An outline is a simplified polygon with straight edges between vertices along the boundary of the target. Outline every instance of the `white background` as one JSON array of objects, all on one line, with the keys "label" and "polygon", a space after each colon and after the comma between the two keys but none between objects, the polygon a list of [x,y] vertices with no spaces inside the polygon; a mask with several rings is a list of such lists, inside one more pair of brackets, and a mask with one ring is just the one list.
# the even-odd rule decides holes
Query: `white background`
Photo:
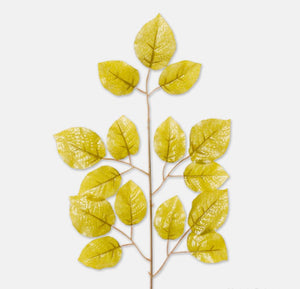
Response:
[{"label": "white background", "polygon": [[[99,271],[82,266],[77,260],[81,250],[89,241],[74,229],[68,216],[69,196],[76,194],[86,171],[71,170],[57,155],[53,134],[73,126],[83,126],[95,130],[104,140],[111,123],[124,114],[137,124],[141,139],[141,149],[133,162],[146,169],[146,114],[145,98],[140,92],[124,97],[114,97],[100,85],[97,72],[97,62],[121,59],[139,69],[141,75],[140,88],[144,87],[146,70],[134,55],[133,45],[135,35],[142,26],[160,12],[172,27],[177,41],[177,50],[171,62],[187,59],[202,63],[201,78],[189,93],[179,96],[170,96],[161,91],[151,98],[153,130],[170,115],[179,122],[188,135],[190,127],[202,119],[211,118],[232,118],[232,138],[228,152],[219,161],[232,177],[224,186],[229,188],[230,210],[226,223],[220,230],[226,241],[229,253],[229,261],[213,265],[202,264],[191,256],[175,255],[155,281],[155,288],[180,288],[187,287],[213,289],[300,289],[299,273],[300,243],[299,163],[300,159],[299,117],[300,78],[299,1],[286,0],[170,1],[61,1],[1,1],[0,8],[1,44],[0,49],[0,109],[1,127],[0,158],[1,180],[0,220],[1,224],[0,251],[0,287],[5,289],[30,288],[149,288],[148,266],[133,248],[126,248],[121,261],[116,268]],[[155,199],[155,206],[177,193],[188,211],[195,193],[187,189],[182,180],[171,179]],[[148,219],[136,227],[136,240],[148,255]],[[165,246],[155,233],[156,269],[164,258]],[[160,182],[162,162],[153,154],[156,187]],[[147,192],[147,179],[138,173],[125,176],[125,180],[131,177]],[[158,72],[151,75],[151,87],[157,87]],[[113,231],[114,236],[123,244],[127,241]]]}]

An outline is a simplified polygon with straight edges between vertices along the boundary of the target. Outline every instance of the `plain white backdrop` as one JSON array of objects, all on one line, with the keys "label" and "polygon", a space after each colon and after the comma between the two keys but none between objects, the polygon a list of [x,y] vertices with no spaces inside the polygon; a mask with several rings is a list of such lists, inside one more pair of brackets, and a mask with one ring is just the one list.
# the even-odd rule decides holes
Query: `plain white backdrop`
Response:
[{"label": "plain white backdrop", "polygon": [[[1,182],[0,219],[0,287],[4,289],[32,288],[149,288],[148,266],[133,248],[125,248],[122,260],[116,268],[97,271],[83,266],[77,260],[81,250],[90,240],[78,234],[72,226],[68,213],[69,204],[68,197],[77,193],[81,182],[87,172],[70,169],[58,156],[53,134],[73,126],[84,126],[96,131],[104,140],[111,123],[124,114],[137,124],[141,139],[140,153],[132,159],[137,165],[146,168],[146,114],[145,97],[138,92],[126,97],[115,97],[101,86],[98,78],[97,63],[106,60],[124,60],[138,69],[141,76],[139,87],[143,88],[147,70],[134,55],[133,44],[135,36],[144,23],[161,13],[173,29],[177,43],[177,50],[171,62],[176,62],[185,59],[203,63],[200,79],[189,93],[179,96],[170,96],[161,91],[151,97],[153,130],[170,115],[179,122],[188,136],[190,128],[202,118],[232,118],[232,139],[227,153],[219,161],[232,177],[224,186],[229,188],[230,208],[228,219],[220,230],[226,241],[229,253],[229,261],[214,265],[202,264],[191,256],[175,255],[155,281],[155,288],[182,288],[188,286],[210,289],[299,289],[300,230],[299,165],[300,158],[299,113],[300,83],[299,0],[209,1],[157,1],[65,1],[15,1],[1,0],[0,9],[1,44],[0,49],[0,124],[1,128],[0,157]],[[171,179],[155,199],[155,206],[177,193],[188,211],[195,193],[187,189],[182,180]],[[136,242],[148,253],[148,218],[135,229]],[[156,269],[164,259],[165,245],[155,233]],[[132,177],[147,193],[147,178],[137,173],[126,176],[126,180]],[[159,185],[162,162],[153,154],[155,170],[154,184]],[[151,87],[157,87],[159,72],[151,74]],[[111,232],[122,243],[127,242],[119,234]],[[115,166],[121,170],[126,167]]]}]

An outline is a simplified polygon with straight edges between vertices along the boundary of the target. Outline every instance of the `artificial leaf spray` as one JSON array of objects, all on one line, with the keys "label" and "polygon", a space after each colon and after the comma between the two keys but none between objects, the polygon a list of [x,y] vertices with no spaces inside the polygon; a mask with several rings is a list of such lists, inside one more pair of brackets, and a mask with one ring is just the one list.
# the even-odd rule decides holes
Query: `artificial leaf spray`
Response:
[{"label": "artificial leaf spray", "polygon": [[[62,158],[71,168],[86,169],[103,160],[127,165],[129,169],[120,172],[112,166],[104,165],[88,173],[82,181],[78,195],[70,197],[70,217],[75,228],[81,234],[95,239],[88,243],[81,253],[78,260],[86,266],[98,269],[113,267],[120,261],[123,249],[128,246],[134,246],[147,263],[149,261],[150,288],[153,289],[153,279],[161,270],[173,254],[189,254],[206,263],[216,263],[227,259],[227,251],[223,237],[215,231],[225,222],[228,211],[228,189],[219,189],[228,178],[226,171],[215,161],[225,153],[230,139],[230,120],[212,119],[202,120],[191,128],[188,153],[186,156],[186,136],[180,125],[172,117],[168,117],[155,131],[153,146],[155,152],[164,163],[162,170],[162,182],[157,188],[153,188],[152,183],[153,168],[151,162],[152,146],[151,133],[150,97],[160,89],[171,95],[186,93],[199,78],[201,64],[186,60],[168,65],[176,49],[175,38],[170,27],[161,15],[157,15],[154,19],[145,24],[136,36],[134,47],[137,57],[148,69],[146,80],[146,86],[144,90],[137,87],[140,78],[139,73],[134,67],[122,61],[107,61],[98,64],[100,81],[105,89],[118,96],[129,94],[135,90],[144,95],[147,107],[148,157],[148,168],[144,169],[134,165],[132,156],[138,152],[140,140],[135,124],[124,115],[114,122],[108,132],[106,146],[112,158],[107,158],[105,145],[100,136],[87,128],[77,127],[65,130],[55,135],[58,152]],[[189,189],[198,193],[187,216],[183,205],[177,195],[160,204],[156,210],[153,204],[153,199],[170,177],[181,177]],[[148,254],[142,252],[133,237],[133,227],[142,221],[149,210],[150,249]],[[154,253],[155,245],[153,241],[154,228],[159,236],[166,241],[166,257],[159,268],[154,268]],[[131,180],[122,185],[123,175],[132,170],[147,175],[149,182],[149,190],[146,197],[139,184]],[[163,70],[158,80],[159,86],[150,91],[148,85],[151,70]],[[109,236],[99,237],[109,233],[113,229],[128,239],[129,243],[121,245],[117,240]],[[116,216],[129,228],[129,234],[115,226]],[[182,175],[174,175],[174,171],[186,161],[190,161]],[[178,247],[186,238],[187,251],[177,251]],[[166,163],[173,163],[170,171],[166,172]],[[116,197],[113,207],[108,199],[115,195]],[[174,246],[170,248],[169,240],[177,240]],[[189,226],[186,230],[186,220]]]}]

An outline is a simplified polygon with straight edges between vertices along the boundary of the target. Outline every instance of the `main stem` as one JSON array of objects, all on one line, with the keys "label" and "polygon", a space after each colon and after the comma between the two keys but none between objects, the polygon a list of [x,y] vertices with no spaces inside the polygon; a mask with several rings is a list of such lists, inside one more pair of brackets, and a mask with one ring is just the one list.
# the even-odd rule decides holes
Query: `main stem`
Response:
[{"label": "main stem", "polygon": [[146,88],[147,108],[147,121],[148,141],[148,162],[149,170],[148,168],[149,190],[149,196],[150,216],[150,289],[154,288],[153,287],[153,213],[152,192],[152,172],[151,151],[151,122],[150,113],[149,94],[148,85],[150,73],[150,69],[149,68],[146,80]]}]

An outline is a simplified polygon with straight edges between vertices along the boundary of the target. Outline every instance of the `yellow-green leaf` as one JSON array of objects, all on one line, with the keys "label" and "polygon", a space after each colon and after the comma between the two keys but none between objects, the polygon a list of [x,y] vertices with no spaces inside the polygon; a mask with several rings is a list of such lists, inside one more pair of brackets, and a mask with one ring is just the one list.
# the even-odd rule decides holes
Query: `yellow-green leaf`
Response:
[{"label": "yellow-green leaf", "polygon": [[104,144],[101,139],[96,133],[89,129],[81,127],[75,127],[63,131],[54,135],[57,143],[57,149],[64,162],[68,164],[70,167],[78,169],[85,169],[94,165],[100,161],[104,157],[106,153]]},{"label": "yellow-green leaf", "polygon": [[89,237],[95,237],[103,235],[107,233],[111,230],[111,225],[115,224],[115,216],[111,205],[107,200],[95,201],[86,197],[74,196],[70,198],[71,207],[70,205],[70,216],[73,224],[77,231],[82,234]]},{"label": "yellow-green leaf", "polygon": [[207,263],[215,263],[223,261],[228,259],[226,245],[224,240],[222,236],[215,232],[210,232],[203,235],[198,235],[192,232],[188,237],[187,242],[187,246],[192,255],[200,261]]},{"label": "yellow-green leaf", "polygon": [[154,147],[155,151],[160,158],[164,161],[169,162],[175,162],[182,157],[185,153],[186,148],[185,143],[185,134],[177,122],[171,117],[167,118],[157,129],[155,133],[154,140]]},{"label": "yellow-green leaf", "polygon": [[181,94],[186,92],[194,85],[198,78],[200,73],[201,64],[188,61],[180,61],[182,62],[175,63],[170,65],[164,70],[162,72],[159,79],[159,84],[163,90],[170,94]]},{"label": "yellow-green leaf", "polygon": [[121,176],[117,170],[110,166],[101,166],[95,170],[87,174],[87,175],[82,182],[79,192],[79,196],[87,196],[92,197],[96,199],[105,199],[112,196],[116,193],[120,186],[121,182]]},{"label": "yellow-green leaf", "polygon": [[128,225],[132,225],[137,224],[142,221],[146,214],[147,208],[147,202],[143,192],[139,186],[131,180],[121,187],[116,196],[115,205],[115,210],[117,215],[124,224]]},{"label": "yellow-green leaf", "polygon": [[210,231],[218,229],[225,221],[227,216],[228,210],[228,193],[227,189],[225,190],[217,190],[209,192],[204,192],[198,195],[193,201],[191,210],[188,219],[188,223],[192,231],[198,234],[202,234]]},{"label": "yellow-green leaf", "polygon": [[120,261],[122,254],[122,250],[118,242],[113,237],[106,236],[92,241],[83,249],[78,260],[86,266],[96,269],[101,269],[110,267],[114,267]]},{"label": "yellow-green leaf", "polygon": [[155,216],[154,221],[154,225],[157,231],[161,238],[166,239],[176,239],[180,237],[183,233],[185,224],[186,215],[182,204],[177,195],[161,204],[157,210]]},{"label": "yellow-green leaf", "polygon": [[191,129],[190,136],[190,144],[189,153],[192,160],[193,161],[201,162],[212,161],[222,156],[225,152],[229,144],[230,138],[230,120],[212,119],[208,119],[202,121],[197,124]]},{"label": "yellow-green leaf", "polygon": [[196,192],[207,191],[218,189],[229,177],[225,170],[218,164],[214,162],[208,163],[206,164],[193,162],[187,166],[184,172],[184,176],[185,184],[192,190]]},{"label": "yellow-green leaf", "polygon": [[132,92],[137,85],[139,81],[139,72],[133,67],[126,63],[122,61],[107,61],[98,64],[98,67],[100,80],[103,86],[112,93],[119,96],[128,94]]},{"label": "yellow-green leaf", "polygon": [[123,159],[129,155],[133,155],[137,153],[139,149],[139,136],[135,124],[125,116],[121,116],[118,120],[116,120],[110,128],[108,132],[107,139],[107,146],[110,153],[115,159]]},{"label": "yellow-green leaf", "polygon": [[159,13],[156,17],[144,25],[137,35],[134,44],[135,53],[139,59],[145,66],[155,70],[158,70],[164,67],[168,64],[176,49],[176,44],[174,36],[172,30],[168,24]]}]

